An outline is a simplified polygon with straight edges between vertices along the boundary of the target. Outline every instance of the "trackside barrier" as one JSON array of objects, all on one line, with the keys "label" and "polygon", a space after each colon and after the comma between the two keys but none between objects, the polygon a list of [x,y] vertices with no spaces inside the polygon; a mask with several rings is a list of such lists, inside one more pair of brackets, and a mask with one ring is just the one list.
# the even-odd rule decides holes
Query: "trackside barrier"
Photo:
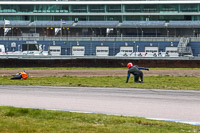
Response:
[{"label": "trackside barrier", "polygon": [[172,59],[153,59],[135,58],[137,59],[129,58],[120,58],[116,59],[108,58],[87,58],[76,57],[69,59],[64,58],[60,59],[61,58],[52,58],[50,59],[46,58],[41,59],[31,58],[6,58],[8,59],[2,58],[0,60],[0,68],[7,68],[26,67],[113,67],[126,67],[127,63],[131,62],[140,66],[149,67],[154,68],[152,67],[169,68],[199,68],[200,66],[200,59]]}]

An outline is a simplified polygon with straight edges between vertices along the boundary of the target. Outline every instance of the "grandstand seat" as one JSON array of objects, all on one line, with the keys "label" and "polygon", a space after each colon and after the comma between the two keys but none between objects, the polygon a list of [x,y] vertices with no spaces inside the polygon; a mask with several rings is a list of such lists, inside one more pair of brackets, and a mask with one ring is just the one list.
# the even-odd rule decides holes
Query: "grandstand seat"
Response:
[{"label": "grandstand seat", "polygon": [[68,10],[64,10],[65,13],[68,13]]},{"label": "grandstand seat", "polygon": [[16,13],[16,10],[12,9],[12,13]]},{"label": "grandstand seat", "polygon": [[10,9],[7,10],[9,11],[7,12],[12,13],[12,10]]},{"label": "grandstand seat", "polygon": [[1,10],[5,13],[7,12],[7,9],[5,9]]}]

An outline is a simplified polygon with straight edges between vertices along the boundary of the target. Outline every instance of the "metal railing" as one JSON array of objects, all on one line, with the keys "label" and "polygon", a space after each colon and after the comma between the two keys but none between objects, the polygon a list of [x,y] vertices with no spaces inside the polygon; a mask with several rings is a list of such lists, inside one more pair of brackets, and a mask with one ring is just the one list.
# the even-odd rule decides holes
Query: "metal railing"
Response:
[{"label": "metal railing", "polygon": [[[15,40],[24,41],[29,40],[46,41],[178,41],[181,39],[178,37],[50,37],[42,36],[38,37],[22,36],[7,36],[3,37],[0,37],[0,40]],[[196,41],[200,41],[200,38],[195,38]]]},{"label": "metal railing", "polygon": [[[180,41],[181,37],[79,37],[81,36],[73,37],[55,37],[39,36],[33,37],[35,36],[3,36],[5,37],[0,37],[0,40],[8,40],[15,41],[13,40],[24,41],[29,40],[46,41]],[[190,37],[190,41],[195,42],[200,42],[200,37]]]}]

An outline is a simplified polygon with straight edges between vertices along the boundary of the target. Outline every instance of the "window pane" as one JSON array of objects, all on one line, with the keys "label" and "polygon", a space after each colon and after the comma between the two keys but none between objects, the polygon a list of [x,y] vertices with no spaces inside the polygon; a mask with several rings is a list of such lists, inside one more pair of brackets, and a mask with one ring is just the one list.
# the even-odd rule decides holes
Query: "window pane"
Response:
[{"label": "window pane", "polygon": [[72,12],[81,12],[79,13],[83,12],[87,12],[87,6],[85,5],[73,5],[71,6],[72,10],[71,8]]},{"label": "window pane", "polygon": [[196,4],[197,5],[192,4],[182,5],[184,4],[180,5],[180,11],[183,12],[197,12],[198,10],[198,5]]},{"label": "window pane", "polygon": [[89,5],[89,12],[105,12],[104,5]]},{"label": "window pane", "polygon": [[107,5],[107,12],[121,12],[121,5]]}]

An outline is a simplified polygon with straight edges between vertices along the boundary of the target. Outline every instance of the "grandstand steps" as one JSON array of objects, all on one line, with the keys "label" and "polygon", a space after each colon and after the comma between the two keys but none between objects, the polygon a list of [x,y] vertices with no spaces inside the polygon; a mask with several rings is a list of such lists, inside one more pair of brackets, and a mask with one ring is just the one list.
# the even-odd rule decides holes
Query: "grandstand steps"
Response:
[{"label": "grandstand steps", "polygon": [[193,55],[191,47],[188,46],[189,42],[190,42],[190,38],[186,38],[182,37],[181,39],[180,37],[180,40],[178,44],[178,52],[180,56],[191,55]]}]

